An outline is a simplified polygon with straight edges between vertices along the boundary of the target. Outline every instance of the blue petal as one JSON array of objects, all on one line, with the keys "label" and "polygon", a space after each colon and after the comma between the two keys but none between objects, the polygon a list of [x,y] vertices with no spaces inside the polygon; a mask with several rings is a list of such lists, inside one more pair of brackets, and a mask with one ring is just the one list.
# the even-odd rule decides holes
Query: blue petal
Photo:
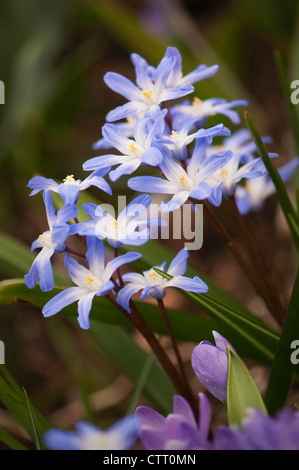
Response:
[{"label": "blue petal", "polygon": [[183,275],[186,271],[187,267],[187,262],[189,255],[188,250],[184,248],[175,256],[175,257],[170,264],[169,269],[168,267],[167,273],[173,276]]},{"label": "blue petal", "polygon": [[131,201],[126,208],[122,210],[118,217],[119,224],[125,222],[125,220],[128,222],[134,219],[135,219],[148,207],[152,200],[152,197],[148,195],[140,195],[142,196],[138,196]]},{"label": "blue petal", "polygon": [[132,157],[129,158],[131,159],[126,162],[120,164],[119,167],[114,170],[111,171],[109,175],[110,179],[114,182],[118,180],[121,176],[125,175],[129,175],[131,174],[140,166],[141,162],[139,158],[132,159]]},{"label": "blue petal", "polygon": [[47,219],[50,229],[52,226],[55,222],[56,220],[56,213],[55,208],[53,204],[51,192],[50,190],[45,190],[43,194],[43,198],[45,206]]},{"label": "blue petal", "polygon": [[37,194],[40,190],[46,190],[46,189],[55,191],[56,193],[58,190],[58,183],[56,183],[53,179],[49,179],[41,176],[36,176],[31,179],[28,183],[28,187],[32,189],[32,191],[30,194],[30,196]]},{"label": "blue petal", "polygon": [[60,311],[65,307],[77,301],[86,293],[86,289],[78,287],[71,287],[62,291],[54,297],[48,302],[45,305],[42,310],[43,315],[46,317],[52,316]]},{"label": "blue petal", "polygon": [[140,99],[140,90],[128,79],[122,75],[114,72],[109,72],[105,74],[104,79],[105,83],[114,91],[122,95],[129,100]]},{"label": "blue petal", "polygon": [[209,289],[206,283],[196,276],[194,278],[190,278],[182,276],[177,276],[175,277],[169,281],[167,281],[167,287],[176,287],[182,289],[186,291],[197,293],[204,293],[208,292]]},{"label": "blue petal", "polygon": [[118,421],[110,427],[107,431],[109,433],[115,433],[119,434],[120,441],[121,445],[121,450],[127,450],[132,449],[136,442],[137,438],[137,432],[136,423],[135,419],[133,415],[128,415]]},{"label": "blue petal", "polygon": [[164,179],[159,177],[147,176],[138,176],[128,180],[128,187],[136,191],[152,193],[161,193],[172,194],[176,192],[177,188],[173,183]]},{"label": "blue petal", "polygon": [[122,307],[130,313],[131,311],[129,307],[129,304],[131,297],[141,289],[140,285],[131,283],[127,284],[120,290],[118,294],[117,301]]},{"label": "blue petal", "polygon": [[74,204],[78,201],[79,197],[80,189],[78,185],[76,184],[65,184],[63,183],[59,185],[59,187],[58,192],[65,204]]},{"label": "blue petal", "polygon": [[84,329],[89,329],[90,327],[89,316],[92,304],[93,299],[96,293],[97,292],[90,292],[80,297],[80,298],[78,302],[78,322],[81,328]]},{"label": "blue petal", "polygon": [[89,264],[89,268],[91,272],[95,274],[97,277],[101,277],[105,267],[105,247],[103,241],[98,238],[94,236],[88,236],[86,239],[88,249],[86,253],[86,258]]},{"label": "blue petal", "polygon": [[106,117],[107,122],[112,122],[123,119],[129,117],[138,115],[140,113],[144,113],[148,108],[148,107],[145,102],[139,101],[131,101],[127,103],[118,107],[108,113]]},{"label": "blue petal", "polygon": [[141,159],[141,161],[151,166],[155,167],[159,165],[162,161],[163,160],[163,156],[161,152],[158,148],[152,146],[142,154]]},{"label": "blue petal", "polygon": [[111,278],[112,274],[121,266],[124,264],[132,262],[138,259],[142,256],[140,253],[134,252],[128,252],[125,254],[117,257],[107,263],[105,270],[103,274],[102,279],[104,279],[107,281]]}]

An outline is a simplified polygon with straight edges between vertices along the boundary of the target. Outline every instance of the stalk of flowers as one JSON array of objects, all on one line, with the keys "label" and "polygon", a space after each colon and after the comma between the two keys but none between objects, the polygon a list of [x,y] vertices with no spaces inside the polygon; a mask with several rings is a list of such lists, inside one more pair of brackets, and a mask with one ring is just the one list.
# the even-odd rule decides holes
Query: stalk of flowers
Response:
[{"label": "stalk of flowers", "polygon": [[[53,272],[50,259],[54,253],[64,254],[64,264],[72,281],[75,285],[63,290],[44,305],[42,312],[46,318],[54,315],[73,303],[78,302],[78,321],[81,328],[90,329],[90,314],[95,297],[105,297],[116,306],[145,338],[157,356],[161,364],[173,382],[176,388],[193,403],[193,397],[186,379],[181,377],[169,359],[168,356],[132,301],[130,301],[132,313],[128,313],[116,300],[116,295],[123,283],[120,267],[136,260],[141,257],[140,253],[130,251],[120,256],[118,251],[120,247],[129,245],[138,246],[147,242],[150,235],[150,226],[161,223],[160,219],[149,219],[146,213],[146,209],[152,200],[150,196],[140,196],[136,198],[120,213],[116,219],[102,210],[101,206],[87,203],[83,206],[86,214],[92,217],[90,221],[80,223],[77,218],[78,212],[77,204],[78,198],[78,193],[74,196],[74,186],[78,192],[78,184],[66,183],[55,185],[54,181],[36,177],[39,180],[31,180],[30,185],[35,193],[43,189],[50,230],[36,241],[33,245],[33,249],[42,247],[25,279],[27,286],[33,289],[40,278],[42,290],[52,290],[54,286]],[[66,243],[67,239],[78,235],[83,238],[87,248],[85,253],[73,250]],[[57,192],[64,185],[63,196],[67,202],[56,214],[51,195],[51,190]],[[107,240],[108,244],[114,251],[114,258],[107,262],[104,240]],[[76,224],[69,224],[71,219],[76,219]],[[80,262],[76,261],[72,256],[80,257]],[[116,279],[112,276],[117,273]]]},{"label": "stalk of flowers", "polygon": [[[126,98],[127,102],[107,114],[101,137],[94,147],[101,149],[116,149],[116,151],[89,159],[83,165],[83,170],[93,172],[82,181],[69,176],[59,184],[53,180],[39,176],[31,179],[28,184],[32,196],[42,190],[49,227],[32,245],[32,249],[42,248],[25,278],[26,285],[33,289],[39,280],[42,291],[53,290],[54,281],[51,259],[54,254],[64,255],[64,264],[74,284],[53,297],[42,309],[45,318],[54,315],[70,304],[78,303],[78,321],[81,328],[90,329],[90,315],[95,297],[105,297],[142,333],[181,396],[174,399],[174,413],[166,418],[145,408],[137,410],[139,434],[148,449],[161,445],[165,449],[195,449],[212,448],[214,444],[208,438],[210,422],[210,409],[205,395],[195,396],[186,377],[184,367],[163,300],[167,288],[173,287],[204,295],[209,287],[197,276],[190,278],[186,276],[188,252],[184,249],[177,254],[166,271],[173,277],[170,281],[163,278],[152,268],[141,273],[131,272],[121,273],[121,267],[136,262],[141,256],[137,248],[150,239],[150,226],[162,224],[161,220],[142,216],[151,203],[151,194],[167,195],[168,201],[161,201],[161,211],[171,212],[182,207],[186,202],[194,205],[198,202],[220,207],[224,199],[233,202],[233,213],[243,232],[244,241],[253,261],[258,254],[248,237],[242,216],[250,208],[250,196],[254,202],[253,188],[269,182],[265,166],[260,158],[255,156],[256,148],[245,131],[240,130],[233,134],[221,123],[211,127],[206,127],[207,117],[217,114],[225,115],[234,125],[240,122],[238,113],[232,108],[248,104],[243,99],[228,103],[224,100],[213,98],[203,101],[198,98],[172,105],[173,100],[181,99],[195,91],[193,84],[216,73],[218,66],[199,66],[196,70],[184,76],[182,72],[182,58],[177,48],[169,47],[157,67],[152,67],[136,53],[131,56],[136,74],[136,84],[119,74],[108,72],[104,78],[106,85]],[[216,397],[225,401],[227,372],[227,341],[216,333],[216,347],[203,342],[192,353],[192,366],[197,376]],[[130,175],[139,168],[151,171],[151,175],[145,175],[128,178],[128,188],[144,194],[138,196],[116,217],[107,213],[100,204],[86,203],[82,207],[89,219],[82,223],[78,219],[79,192],[93,185],[111,195],[113,190],[104,178],[107,174],[112,183],[125,175]],[[273,314],[281,321],[284,310],[278,299],[274,286],[265,279],[263,259],[259,258],[252,265],[239,250],[217,218],[209,210],[208,215]],[[150,296],[157,301],[175,352],[179,366],[177,370],[131,298],[139,292],[139,300],[145,300]],[[246,447],[248,441],[238,431],[221,432],[215,446],[220,448],[229,436]],[[86,251],[76,252],[68,246],[68,237],[82,237]],[[286,181],[299,163],[296,158],[292,163],[279,170]],[[60,194],[64,205],[56,213],[50,191]],[[113,260],[107,261],[105,243],[114,251]],[[119,256],[119,249],[130,245],[136,248]],[[264,421],[258,414],[252,413],[253,419]],[[221,146],[214,142],[223,136]],[[78,439],[73,436],[71,440],[80,446]],[[155,267],[165,271],[164,263]],[[198,405],[201,410],[198,422],[197,417]],[[74,259],[74,254],[80,258],[80,263]],[[86,429],[83,425],[83,442]],[[272,193],[270,189],[264,196]],[[157,175],[151,176],[156,169]],[[209,369],[203,371],[203,365]]]}]

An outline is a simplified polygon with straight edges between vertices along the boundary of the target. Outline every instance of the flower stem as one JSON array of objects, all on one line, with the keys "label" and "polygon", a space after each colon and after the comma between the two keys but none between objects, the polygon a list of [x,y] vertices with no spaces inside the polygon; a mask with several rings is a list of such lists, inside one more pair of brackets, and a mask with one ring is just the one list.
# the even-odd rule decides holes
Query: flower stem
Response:
[{"label": "flower stem", "polygon": [[241,231],[242,238],[253,265],[255,268],[261,283],[264,283],[265,288],[268,292],[268,297],[274,300],[271,304],[273,304],[271,311],[280,325],[282,325],[286,310],[282,304],[278,294],[279,290],[275,279],[273,279],[272,273],[269,269],[261,252],[256,245],[257,240],[253,240],[254,237],[249,232],[248,227],[244,219],[240,213],[234,197],[231,197],[230,200],[234,214],[236,218]]},{"label": "flower stem", "polygon": [[[187,388],[188,387],[189,389],[189,385],[185,371],[185,370],[182,359],[173,330],[164,304],[163,299],[157,299],[157,302],[161,312],[165,324],[172,343],[173,348],[179,365],[182,376]],[[191,389],[190,392],[191,394]]]},{"label": "flower stem", "polygon": [[[117,268],[117,273],[120,285],[122,288],[124,285],[124,281],[123,281],[121,273],[120,268]],[[114,256],[116,259],[119,255],[119,250],[118,248],[114,248]]]},{"label": "flower stem", "polygon": [[203,200],[204,208],[204,213],[207,218],[211,224],[227,246],[234,256],[236,260],[248,278],[258,294],[262,297],[267,306],[271,312],[275,311],[275,306],[271,298],[269,298],[268,293],[263,284],[261,284],[259,279],[249,263],[242,253],[239,248],[225,228],[218,219],[217,219],[209,208],[207,204]]},{"label": "flower stem", "polygon": [[86,258],[85,254],[79,251],[73,249],[69,247],[67,247],[66,250],[66,252],[73,254],[80,257],[84,259],[86,259]]},{"label": "flower stem", "polygon": [[190,397],[190,391],[186,387],[176,369],[170,360],[166,352],[147,323],[142,316],[133,301],[130,301],[131,314],[121,307],[116,300],[109,295],[105,297],[123,313],[130,323],[132,323],[136,329],[140,332],[154,352],[162,367],[172,382],[178,392],[188,400],[196,415],[197,412],[197,400],[191,395]]}]

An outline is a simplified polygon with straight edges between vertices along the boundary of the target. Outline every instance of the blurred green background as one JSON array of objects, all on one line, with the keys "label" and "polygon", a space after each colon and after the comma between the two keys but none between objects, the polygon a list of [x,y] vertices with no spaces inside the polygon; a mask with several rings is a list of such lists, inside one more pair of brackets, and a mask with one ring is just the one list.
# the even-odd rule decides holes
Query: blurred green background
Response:
[{"label": "blurred green background", "polygon": [[[101,153],[92,150],[92,144],[101,137],[101,129],[108,111],[123,103],[123,98],[107,88],[103,81],[103,75],[109,71],[119,72],[134,80],[134,71],[130,61],[130,52],[138,52],[154,66],[160,61],[168,45],[177,45],[183,56],[183,69],[186,74],[202,62],[208,65],[219,64],[220,68],[215,76],[196,85],[196,93],[200,98],[223,97],[229,100],[244,98],[250,101],[249,110],[261,133],[272,135],[275,139],[270,149],[280,154],[281,162],[289,160],[295,152],[288,112],[274,58],[274,51],[279,49],[287,70],[289,83],[299,77],[299,12],[297,0],[274,1],[270,0],[184,0],[118,1],[112,0],[29,0],[25,2],[1,0],[0,5],[0,78],[5,84],[5,104],[0,107],[0,234],[10,235],[27,246],[44,230],[45,218],[41,197],[28,198],[27,182],[35,173],[54,179],[63,179],[68,173],[82,179],[86,176],[82,169],[82,162]],[[79,379],[82,388],[91,392],[109,384],[115,377],[115,371],[101,359],[97,359],[92,346],[83,342],[84,361],[74,346],[83,337],[76,338],[69,344],[59,322],[46,332],[43,321],[26,307],[6,308],[0,318],[0,337],[6,338],[8,361],[20,381],[29,388],[38,407],[52,412],[60,405],[65,405],[72,396],[72,386]],[[116,194],[126,194],[126,184],[124,179],[112,186]],[[1,280],[13,276],[8,264],[0,265]],[[210,118],[209,123],[223,122],[233,130],[231,123],[223,118]],[[104,195],[102,201],[110,202],[109,196]],[[241,127],[245,125],[241,108]],[[57,358],[53,352],[53,340],[56,347]],[[97,373],[99,369],[103,372],[100,378]],[[86,368],[86,357],[90,362]],[[26,326],[23,319],[26,313]]]}]

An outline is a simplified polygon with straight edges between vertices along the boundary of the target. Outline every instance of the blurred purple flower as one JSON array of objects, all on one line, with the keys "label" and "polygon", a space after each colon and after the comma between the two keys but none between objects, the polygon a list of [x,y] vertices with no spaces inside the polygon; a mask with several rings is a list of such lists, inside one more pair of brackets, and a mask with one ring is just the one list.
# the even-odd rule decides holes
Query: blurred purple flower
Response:
[{"label": "blurred purple flower", "polygon": [[235,427],[228,428],[223,426],[218,427],[214,436],[213,449],[218,450],[299,450],[299,411],[285,408],[279,411],[275,417],[268,416],[256,409],[248,409],[247,417],[242,421],[242,429]]},{"label": "blurred purple flower", "polygon": [[173,400],[173,412],[166,417],[163,416],[154,410],[145,406],[138,407],[135,413],[137,431],[144,447],[148,450],[207,450],[211,448],[211,444],[208,440],[208,434],[210,429],[211,411],[209,402],[204,394],[199,394],[200,412],[198,422],[196,420],[189,404],[183,397],[176,395]]},{"label": "blurred purple flower", "polygon": [[209,391],[213,395],[220,400],[226,401],[227,395],[228,360],[227,346],[229,346],[235,351],[229,342],[217,332],[213,330],[213,335],[215,340],[216,346],[208,341],[201,341],[198,346],[195,347],[192,353],[191,361],[194,372],[199,380]]}]

